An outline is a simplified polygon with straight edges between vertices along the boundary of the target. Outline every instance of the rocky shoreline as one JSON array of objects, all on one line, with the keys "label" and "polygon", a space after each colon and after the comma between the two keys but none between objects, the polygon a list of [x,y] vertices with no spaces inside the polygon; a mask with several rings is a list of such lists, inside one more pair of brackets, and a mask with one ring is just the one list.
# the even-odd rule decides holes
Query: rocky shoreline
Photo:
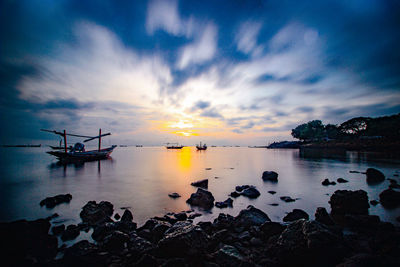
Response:
[{"label": "rocky shoreline", "polygon": [[[251,205],[240,211],[236,217],[221,212],[213,222],[203,220],[194,225],[193,219],[202,215],[192,210],[175,213],[168,213],[161,217],[154,217],[148,220],[140,228],[133,220],[135,215],[126,207],[122,215],[114,212],[114,205],[107,201],[96,202],[90,201],[82,207],[80,214],[81,222],[76,225],[72,224],[67,226],[53,223],[58,214],[46,218],[33,221],[21,220],[8,223],[0,223],[0,229],[3,259],[13,266],[203,266],[400,266],[400,228],[388,222],[381,221],[378,215],[369,215],[370,204],[377,205],[376,199],[369,201],[367,193],[362,190],[336,190],[331,196],[329,202],[331,209],[330,213],[323,207],[317,207],[313,221],[305,211],[295,208],[283,218],[283,222],[273,222],[266,213]],[[222,202],[216,202],[211,192],[206,190],[207,184],[205,179],[193,184],[199,189],[187,199],[188,204],[205,209],[215,206],[221,208],[232,205],[233,201],[230,197]],[[384,207],[393,208],[400,206],[400,192],[396,191],[399,187],[395,179],[390,179],[391,185],[379,195],[379,201]],[[261,194],[253,185],[237,186],[230,195],[234,198],[242,195],[249,198],[256,198]],[[71,200],[73,195],[67,194],[44,199],[40,204],[52,207]],[[382,182],[386,178],[380,171],[370,168],[365,172],[368,185]],[[68,247],[63,243],[59,244],[58,240],[67,241],[76,239],[82,231],[91,235],[91,240],[81,240]],[[269,182],[278,182],[278,173],[267,171],[262,174],[262,180]],[[292,202],[296,200],[289,197],[281,197],[282,201]],[[323,186],[331,185],[330,180],[321,182]]]}]

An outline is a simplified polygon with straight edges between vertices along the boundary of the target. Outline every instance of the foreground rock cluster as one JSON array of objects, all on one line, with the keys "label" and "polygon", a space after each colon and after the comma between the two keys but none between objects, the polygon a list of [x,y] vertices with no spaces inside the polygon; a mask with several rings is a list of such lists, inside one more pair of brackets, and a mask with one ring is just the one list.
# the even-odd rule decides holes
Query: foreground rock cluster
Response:
[{"label": "foreground rock cluster", "polygon": [[[330,198],[331,211],[330,215],[325,208],[317,208],[314,220],[310,220],[307,213],[296,208],[284,218],[284,223],[272,222],[267,214],[251,205],[244,209],[235,217],[222,213],[212,222],[201,222],[194,224],[192,219],[200,215],[191,210],[178,213],[169,213],[162,217],[150,218],[140,229],[133,221],[133,213],[126,208],[123,214],[116,222],[112,218],[115,209],[110,202],[104,201],[100,202],[90,201],[82,209],[80,215],[82,222],[77,225],[51,227],[50,218],[33,221],[20,221],[0,224],[4,255],[2,261],[8,261],[17,266],[185,266],[400,266],[400,229],[391,223],[381,222],[378,216],[368,215],[369,202],[365,191],[338,190]],[[69,247],[58,247],[57,236],[69,237],[65,240],[73,239],[82,231],[88,231],[93,228],[92,237],[95,242],[80,241]]]}]

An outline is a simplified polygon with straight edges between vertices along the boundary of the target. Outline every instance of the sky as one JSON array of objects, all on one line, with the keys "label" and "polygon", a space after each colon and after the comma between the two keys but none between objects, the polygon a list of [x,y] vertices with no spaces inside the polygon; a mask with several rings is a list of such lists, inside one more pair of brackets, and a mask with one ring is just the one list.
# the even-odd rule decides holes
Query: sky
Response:
[{"label": "sky", "polygon": [[274,141],[291,140],[290,130],[302,123],[315,119],[328,123],[338,124],[353,117],[390,115],[400,112],[400,2],[383,0],[287,1],[259,0],[179,1],[175,0],[131,1],[2,0],[0,4],[0,109],[1,118],[0,143],[33,143],[58,140],[56,136],[40,132],[40,128],[60,130],[87,135],[96,135],[99,128],[112,134],[108,142],[119,144],[161,145],[166,142],[178,142],[192,146],[200,141],[217,145],[262,145]]}]

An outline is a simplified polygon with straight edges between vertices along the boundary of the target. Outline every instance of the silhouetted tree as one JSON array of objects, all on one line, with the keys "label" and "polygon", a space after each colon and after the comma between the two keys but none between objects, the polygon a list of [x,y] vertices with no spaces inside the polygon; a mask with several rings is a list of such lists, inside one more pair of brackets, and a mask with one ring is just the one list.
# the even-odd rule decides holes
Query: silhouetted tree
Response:
[{"label": "silhouetted tree", "polygon": [[324,137],[324,126],[320,120],[314,120],[309,122],[298,126],[294,129],[292,129],[292,133],[291,133],[293,137],[299,139],[303,141],[307,141],[320,140]]},{"label": "silhouetted tree", "polygon": [[355,137],[359,137],[361,135],[366,132],[368,124],[368,123],[371,119],[372,118],[364,117],[356,117],[344,122],[340,125],[339,129],[342,134],[351,136]]},{"label": "silhouetted tree", "polygon": [[325,136],[330,139],[338,139],[340,135],[340,134],[339,130],[337,126],[333,124],[329,124],[325,126]]}]

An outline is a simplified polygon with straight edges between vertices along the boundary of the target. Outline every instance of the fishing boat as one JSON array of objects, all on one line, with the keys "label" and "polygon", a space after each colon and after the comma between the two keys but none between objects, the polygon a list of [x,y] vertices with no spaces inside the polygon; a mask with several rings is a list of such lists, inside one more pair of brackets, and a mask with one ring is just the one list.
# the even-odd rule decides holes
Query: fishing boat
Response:
[{"label": "fishing boat", "polygon": [[200,144],[196,145],[197,150],[206,150],[207,149],[207,145],[205,144],[202,145],[201,141]]},{"label": "fishing boat", "polygon": [[[104,159],[108,158],[116,146],[116,145],[107,148],[101,149],[101,138],[105,136],[111,135],[111,133],[102,134],[99,128],[99,136],[88,136],[73,134],[68,134],[65,130],[62,132],[51,130],[41,129],[41,131],[49,132],[63,137],[64,141],[64,151],[52,151],[45,152],[54,156],[61,161],[88,161]],[[73,147],[67,147],[67,136],[70,136],[88,138],[82,142],[87,142],[95,139],[99,139],[98,145],[98,149],[94,150],[86,151],[84,144],[80,143],[76,143]]]},{"label": "fishing boat", "polygon": [[177,143],[166,143],[166,148],[169,149],[181,149],[185,146],[180,145]]}]

